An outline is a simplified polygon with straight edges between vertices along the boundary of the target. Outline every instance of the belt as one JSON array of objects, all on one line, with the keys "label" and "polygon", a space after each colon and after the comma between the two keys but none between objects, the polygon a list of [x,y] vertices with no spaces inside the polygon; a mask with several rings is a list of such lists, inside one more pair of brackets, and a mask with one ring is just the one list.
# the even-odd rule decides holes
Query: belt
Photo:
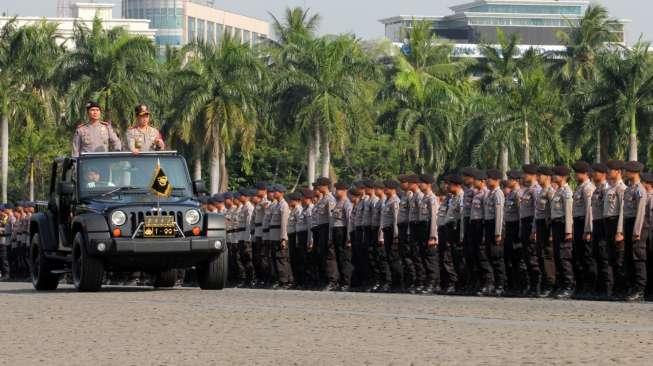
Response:
[{"label": "belt", "polygon": [[243,232],[247,230],[244,228],[240,228],[236,230],[233,231],[238,232]]},{"label": "belt", "polygon": [[281,227],[281,225],[272,225],[268,228],[271,229],[280,229]]},{"label": "belt", "polygon": [[256,222],[255,227],[261,227],[262,225],[262,223],[257,223]]},{"label": "belt", "polygon": [[560,218],[552,218],[551,221],[553,223],[564,223],[564,218],[562,217],[558,217]]}]

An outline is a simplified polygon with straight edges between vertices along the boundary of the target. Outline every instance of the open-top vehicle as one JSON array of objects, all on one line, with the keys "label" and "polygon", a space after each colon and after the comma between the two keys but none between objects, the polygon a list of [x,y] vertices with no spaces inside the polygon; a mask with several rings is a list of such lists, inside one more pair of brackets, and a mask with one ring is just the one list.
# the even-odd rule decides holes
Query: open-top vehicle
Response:
[{"label": "open-top vehicle", "polygon": [[36,290],[53,290],[57,288],[61,274],[71,272],[75,287],[81,291],[96,291],[101,288],[105,272],[128,272],[141,271],[151,274],[154,287],[171,287],[175,284],[177,269],[195,266],[200,287],[204,289],[222,289],[226,282],[228,260],[224,219],[221,215],[203,213],[196,196],[206,191],[201,181],[191,182],[185,159],[174,152],[159,152],[135,154],[127,152],[81,154],[79,158],[57,158],[52,165],[49,200],[46,208],[32,216],[29,229],[30,236],[29,253],[32,282]]}]

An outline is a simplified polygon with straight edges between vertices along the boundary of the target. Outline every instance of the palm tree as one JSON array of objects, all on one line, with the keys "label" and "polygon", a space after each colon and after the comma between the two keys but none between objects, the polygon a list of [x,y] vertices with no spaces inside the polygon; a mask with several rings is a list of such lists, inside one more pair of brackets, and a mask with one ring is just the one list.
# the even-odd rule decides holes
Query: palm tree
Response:
[{"label": "palm tree", "polygon": [[154,99],[155,92],[150,86],[155,77],[154,59],[155,49],[151,40],[141,36],[130,36],[122,27],[104,31],[100,18],[96,18],[90,29],[81,23],[76,24],[72,40],[75,44],[75,49],[63,55],[59,64],[60,88],[66,92],[68,123],[77,123],[85,118],[82,105],[89,99],[96,99],[103,108],[104,118],[117,124],[120,130],[126,130],[133,116],[131,112],[137,103]]},{"label": "palm tree", "polygon": [[251,163],[251,151],[253,146],[258,119],[255,106],[261,101],[257,98],[266,79],[265,68],[250,47],[235,40],[226,35],[218,47],[204,43],[194,43],[187,46],[185,50],[189,59],[187,64],[183,66],[177,77],[179,94],[176,99],[179,107],[176,117],[180,124],[181,136],[185,142],[191,141],[193,135],[204,136],[203,143],[211,147],[210,171],[211,193],[227,190],[228,180],[225,159],[238,142],[244,157],[244,165]]},{"label": "palm tree", "polygon": [[321,20],[320,14],[309,15],[311,9],[304,9],[300,7],[294,8],[286,8],[285,13],[284,21],[279,20],[275,15],[269,13],[273,20],[272,28],[278,37],[279,42],[282,46],[293,44],[299,44],[303,41],[313,39]]},{"label": "palm tree", "polygon": [[[632,48],[621,47],[620,52],[603,52],[597,65],[598,76],[595,81],[589,83],[578,92],[585,105],[590,106],[590,111],[587,117],[588,126],[593,127],[610,128],[620,135],[615,142],[628,140],[628,160],[638,160],[638,131],[646,116],[650,116],[653,109],[653,63],[649,54],[650,43],[640,42]],[[616,153],[621,154],[621,150],[617,149]],[[628,136],[627,140],[623,136]]]}]

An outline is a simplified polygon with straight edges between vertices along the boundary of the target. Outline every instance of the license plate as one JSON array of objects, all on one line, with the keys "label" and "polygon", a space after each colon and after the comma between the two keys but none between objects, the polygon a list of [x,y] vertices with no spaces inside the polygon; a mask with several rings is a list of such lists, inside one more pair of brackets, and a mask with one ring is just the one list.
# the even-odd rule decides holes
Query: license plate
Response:
[{"label": "license plate", "polygon": [[148,238],[175,237],[176,233],[176,225],[174,216],[146,216],[144,221],[143,230],[143,237]]}]

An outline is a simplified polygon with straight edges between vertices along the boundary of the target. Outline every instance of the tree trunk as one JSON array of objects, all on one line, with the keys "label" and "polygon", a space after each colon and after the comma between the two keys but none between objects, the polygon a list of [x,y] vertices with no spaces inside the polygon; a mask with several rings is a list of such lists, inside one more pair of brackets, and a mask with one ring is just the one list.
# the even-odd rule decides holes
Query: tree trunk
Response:
[{"label": "tree trunk", "polygon": [[197,149],[199,150],[195,152],[196,155],[193,164],[193,179],[196,180],[202,180],[202,156],[203,154],[201,149]]},{"label": "tree trunk", "polygon": [[8,137],[8,119],[5,114],[3,114],[0,125],[0,143],[2,156],[0,168],[0,173],[2,178],[1,195],[2,203],[7,203],[8,172],[8,150],[9,146]]},{"label": "tree trunk", "polygon": [[320,137],[318,128],[316,127],[312,134],[309,136],[308,157],[307,176],[308,184],[309,188],[315,180],[316,176],[316,170],[317,160],[319,155]]},{"label": "tree trunk", "polygon": [[226,165],[226,152],[224,147],[222,144],[221,148],[220,159],[220,192],[224,192],[228,190],[228,186],[229,180],[228,171]]},{"label": "tree trunk", "polygon": [[530,164],[530,143],[529,128],[529,124],[527,120],[525,120],[524,125],[524,143],[523,160],[523,164]]},{"label": "tree trunk", "polygon": [[220,143],[219,139],[215,139],[212,148],[210,162],[210,191],[212,195],[219,193],[220,185],[220,151],[221,153]]},{"label": "tree trunk", "polygon": [[636,118],[636,114],[634,111],[631,116],[631,121],[629,141],[629,161],[637,161],[638,155],[638,144],[637,133]]},{"label": "tree trunk", "polygon": [[508,148],[505,144],[501,146],[500,165],[500,169],[503,176],[503,180],[507,178],[507,174],[509,163],[509,153]]},{"label": "tree trunk", "polygon": [[595,163],[600,163],[601,161],[602,148],[601,147],[601,130],[599,129],[597,129],[596,134],[596,146],[595,159]]},{"label": "tree trunk", "polygon": [[330,164],[331,160],[330,151],[330,144],[329,137],[326,133],[324,136],[324,145],[322,161],[322,176],[325,177],[330,177]]}]

